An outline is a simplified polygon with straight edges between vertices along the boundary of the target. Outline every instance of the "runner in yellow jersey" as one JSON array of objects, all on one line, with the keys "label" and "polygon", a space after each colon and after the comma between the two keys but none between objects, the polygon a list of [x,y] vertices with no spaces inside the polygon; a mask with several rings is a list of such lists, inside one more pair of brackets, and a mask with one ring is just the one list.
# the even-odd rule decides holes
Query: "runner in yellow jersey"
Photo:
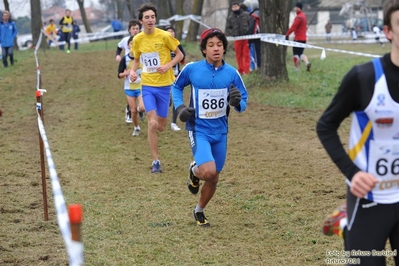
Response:
[{"label": "runner in yellow jersey", "polygon": [[[142,66],[142,72],[141,76],[142,82],[142,93],[148,121],[148,140],[153,161],[152,164],[152,173],[158,173],[162,172],[160,162],[158,156],[158,142],[157,131],[164,131],[166,124],[168,115],[170,91],[174,78],[173,66],[179,63],[183,59],[183,55],[179,48],[179,41],[168,33],[155,27],[157,15],[157,10],[155,6],[149,3],[139,6],[139,20],[143,27],[143,31],[135,36],[133,40],[132,51],[134,55],[134,59],[130,73],[130,79],[133,83],[137,78],[136,70],[137,70],[141,60]],[[176,55],[172,61],[171,56],[172,50]]]},{"label": "runner in yellow jersey", "polygon": [[73,18],[71,15],[71,10],[67,9],[66,8],[65,15],[60,21],[62,36],[62,40],[66,42],[68,46],[67,49],[67,53],[70,53],[70,39],[72,34],[73,26],[72,27],[73,22]]}]

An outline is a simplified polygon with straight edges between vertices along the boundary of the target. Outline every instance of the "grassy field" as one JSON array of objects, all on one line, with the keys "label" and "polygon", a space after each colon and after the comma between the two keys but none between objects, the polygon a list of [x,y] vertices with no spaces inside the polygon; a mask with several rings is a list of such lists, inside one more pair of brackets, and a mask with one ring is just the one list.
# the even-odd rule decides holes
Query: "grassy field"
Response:
[{"label": "grassy field", "polygon": [[[233,112],[229,120],[230,126],[227,161],[221,176],[216,194],[206,209],[206,214],[211,224],[211,228],[198,228],[191,216],[199,197],[191,195],[186,186],[189,164],[192,158],[186,131],[174,132],[169,127],[159,135],[160,155],[164,173],[157,175],[150,174],[151,159],[147,141],[147,122],[141,122],[142,134],[132,138],[133,127],[124,123],[125,96],[123,92],[123,81],[118,80],[115,58],[116,41],[86,44],[70,54],[56,50],[40,50],[38,54],[43,84],[42,88],[47,90],[43,97],[44,121],[47,135],[66,203],[81,203],[84,209],[83,238],[86,265],[325,265],[328,251],[343,250],[342,240],[335,236],[327,237],[322,234],[321,227],[324,217],[346,198],[344,179],[321,147],[315,132],[316,121],[333,96],[344,74],[354,65],[371,60],[365,57],[328,52],[325,61],[319,60],[320,50],[305,50],[312,62],[312,72],[295,71],[288,52],[287,62],[290,81],[266,83],[255,73],[244,77],[249,95],[249,109],[241,114]],[[56,219],[50,180],[47,180],[50,221],[43,220],[43,209],[35,92],[36,88],[36,67],[32,51],[16,51],[16,66],[5,69],[0,66],[0,108],[3,112],[0,122],[0,240],[0,265],[68,265],[68,259]],[[346,45],[330,45],[334,48],[378,54],[389,52],[389,45]],[[184,43],[189,62],[202,58],[197,44]],[[339,129],[345,144],[349,120]],[[235,65],[234,52],[230,49],[226,57],[228,63]]]}]

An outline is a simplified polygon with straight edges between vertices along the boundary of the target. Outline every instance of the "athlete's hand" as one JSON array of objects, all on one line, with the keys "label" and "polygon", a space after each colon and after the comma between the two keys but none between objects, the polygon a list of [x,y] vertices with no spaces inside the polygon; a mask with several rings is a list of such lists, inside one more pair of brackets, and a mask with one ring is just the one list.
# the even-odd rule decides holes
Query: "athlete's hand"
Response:
[{"label": "athlete's hand", "polygon": [[171,68],[166,65],[162,65],[157,68],[157,72],[160,74],[162,74],[166,73],[169,69],[169,68]]},{"label": "athlete's hand", "polygon": [[195,112],[195,108],[190,107],[186,107],[183,103],[183,105],[180,105],[176,110],[179,117],[182,122],[186,122],[188,120],[193,116]]},{"label": "athlete's hand", "polygon": [[238,90],[232,83],[230,87],[229,98],[229,103],[231,106],[238,107],[240,104],[241,98],[241,94],[239,90]]},{"label": "athlete's hand", "polygon": [[359,198],[363,198],[369,191],[371,191],[378,182],[378,181],[375,176],[366,172],[360,171],[359,170],[353,177],[351,181],[351,185],[350,190],[353,195]]},{"label": "athlete's hand", "polygon": [[116,61],[119,62],[121,61],[121,56],[119,55],[116,56]]},{"label": "athlete's hand", "polygon": [[129,78],[131,82],[135,82],[137,78],[137,73],[135,71],[131,70],[130,73],[130,74]]}]

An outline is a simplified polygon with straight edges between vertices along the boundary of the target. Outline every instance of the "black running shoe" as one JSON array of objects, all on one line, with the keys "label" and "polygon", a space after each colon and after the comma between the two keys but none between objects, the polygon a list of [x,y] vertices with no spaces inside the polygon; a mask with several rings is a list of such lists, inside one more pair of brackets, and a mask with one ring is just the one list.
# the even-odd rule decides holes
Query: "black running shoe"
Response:
[{"label": "black running shoe", "polygon": [[194,174],[192,170],[195,165],[196,167],[196,162],[194,161],[192,162],[191,163],[189,169],[189,176],[187,182],[188,189],[189,189],[192,194],[196,194],[198,193],[200,184],[199,185],[199,180]]},{"label": "black running shoe", "polygon": [[205,227],[209,227],[210,225],[210,224],[207,220],[207,219],[204,214],[203,212],[195,212],[195,209],[193,212],[194,219],[196,220],[198,226]]}]

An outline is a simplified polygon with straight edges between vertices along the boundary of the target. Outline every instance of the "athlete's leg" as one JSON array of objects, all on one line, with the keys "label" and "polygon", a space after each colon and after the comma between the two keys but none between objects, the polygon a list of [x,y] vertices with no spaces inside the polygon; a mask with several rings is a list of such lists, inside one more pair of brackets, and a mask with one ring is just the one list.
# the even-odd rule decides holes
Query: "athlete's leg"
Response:
[{"label": "athlete's leg", "polygon": [[[205,208],[208,203],[212,198],[216,191],[219,178],[219,175],[223,168],[226,158],[227,134],[224,134],[216,136],[210,136],[206,137],[199,135],[195,143],[196,147],[191,150],[195,153],[194,157],[197,162],[197,166],[193,168],[193,174],[201,180],[205,181],[201,191],[201,194],[198,205],[202,208]],[[205,164],[201,162],[206,161]]]},{"label": "athlete's leg", "polygon": [[[396,221],[393,204],[379,204],[363,199],[357,199],[349,190],[347,193],[347,203],[348,225],[345,230],[344,236],[345,246],[345,250],[350,252],[353,250],[367,252],[371,252],[373,250],[381,251],[385,249],[386,242]],[[361,254],[355,254],[351,253],[351,258],[359,258],[361,265],[368,265],[379,266],[385,265],[385,256],[373,256],[365,253]]]},{"label": "athlete's leg", "polygon": [[137,113],[138,115],[136,104],[136,97],[133,97],[127,96],[127,100],[131,111],[131,117],[133,121],[134,126],[136,127],[140,124],[138,124],[138,120]]}]

